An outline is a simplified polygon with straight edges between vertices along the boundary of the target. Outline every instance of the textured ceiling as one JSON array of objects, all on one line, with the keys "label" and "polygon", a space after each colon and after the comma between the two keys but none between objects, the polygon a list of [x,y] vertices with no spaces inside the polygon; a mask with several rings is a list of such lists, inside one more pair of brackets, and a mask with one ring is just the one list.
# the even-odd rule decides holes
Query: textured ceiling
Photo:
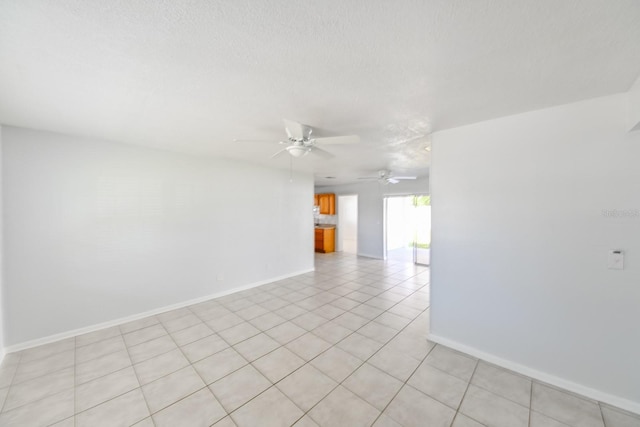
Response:
[{"label": "textured ceiling", "polygon": [[234,138],[283,139],[283,117],[316,126],[320,135],[360,134],[359,145],[326,147],[337,156],[329,161],[312,155],[293,161],[296,169],[314,171],[318,183],[328,183],[322,176],[336,176],[339,184],[386,167],[402,175],[428,173],[427,133],[435,130],[627,90],[640,72],[640,3],[636,0],[504,0],[294,1],[58,0],[54,1],[0,0],[0,123],[91,136],[171,150],[230,157],[278,167],[289,167],[289,156],[268,159],[280,146],[267,143],[233,143]]}]

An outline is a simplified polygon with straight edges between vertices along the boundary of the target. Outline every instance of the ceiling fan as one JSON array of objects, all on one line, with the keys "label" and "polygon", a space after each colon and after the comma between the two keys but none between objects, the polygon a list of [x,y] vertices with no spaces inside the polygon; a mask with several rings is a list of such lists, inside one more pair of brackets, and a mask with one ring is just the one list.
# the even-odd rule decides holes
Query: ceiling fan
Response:
[{"label": "ceiling fan", "polygon": [[[313,127],[293,121],[284,119],[285,129],[287,135],[287,139],[283,141],[265,141],[268,142],[277,142],[282,145],[287,146],[270,157],[273,158],[287,151],[293,157],[301,157],[311,152],[326,158],[332,158],[332,154],[318,147],[318,145],[326,145],[349,144],[358,143],[360,138],[356,135],[312,138]],[[242,140],[236,139],[235,142],[263,142],[263,140]]]},{"label": "ceiling fan", "polygon": [[396,184],[400,182],[400,180],[414,180],[418,178],[415,176],[397,176],[393,175],[391,171],[385,170],[378,170],[378,176],[372,177],[360,177],[357,179],[364,180],[378,180],[379,183],[384,184]]}]

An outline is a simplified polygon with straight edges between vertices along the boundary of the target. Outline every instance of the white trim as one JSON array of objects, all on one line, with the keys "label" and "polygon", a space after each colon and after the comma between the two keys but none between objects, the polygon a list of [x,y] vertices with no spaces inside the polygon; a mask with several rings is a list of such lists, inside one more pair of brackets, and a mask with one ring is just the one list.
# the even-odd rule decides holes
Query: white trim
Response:
[{"label": "white trim", "polygon": [[144,312],[105,322],[85,327],[40,338],[13,345],[0,349],[0,354],[7,354],[58,341],[80,335],[119,325],[169,311],[228,295],[299,275],[315,271],[315,268],[312,268],[256,282],[246,285],[237,287],[213,294],[154,309]]},{"label": "white trim", "polygon": [[494,355],[443,337],[432,334],[427,334],[427,339],[491,363],[532,378],[586,397],[635,413],[640,414],[640,403],[633,401],[588,387],[557,376],[546,373]]},{"label": "white trim", "polygon": [[383,260],[384,259],[377,256],[369,254],[361,253],[357,253],[356,256],[381,260]]}]

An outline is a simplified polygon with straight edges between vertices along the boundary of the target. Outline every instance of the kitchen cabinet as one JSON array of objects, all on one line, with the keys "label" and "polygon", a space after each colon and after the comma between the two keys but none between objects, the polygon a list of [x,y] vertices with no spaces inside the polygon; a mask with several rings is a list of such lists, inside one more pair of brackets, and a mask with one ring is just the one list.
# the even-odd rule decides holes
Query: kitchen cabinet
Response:
[{"label": "kitchen cabinet", "polygon": [[324,193],[320,194],[314,194],[314,202],[316,206],[319,206],[319,213],[325,215],[335,215],[335,194],[331,193]]},{"label": "kitchen cabinet", "polygon": [[335,251],[335,227],[315,227],[315,251],[322,253],[329,253]]}]

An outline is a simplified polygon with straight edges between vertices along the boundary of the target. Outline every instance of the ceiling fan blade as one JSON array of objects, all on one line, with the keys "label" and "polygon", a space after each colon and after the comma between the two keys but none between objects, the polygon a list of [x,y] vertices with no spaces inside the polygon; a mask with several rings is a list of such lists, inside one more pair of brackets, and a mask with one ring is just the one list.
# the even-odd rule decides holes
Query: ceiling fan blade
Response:
[{"label": "ceiling fan blade", "polygon": [[385,181],[388,183],[395,184],[399,183],[400,181],[398,179],[394,178],[387,178]]},{"label": "ceiling fan blade", "polygon": [[320,156],[327,159],[334,158],[335,156],[331,153],[316,146],[311,150],[311,152]]},{"label": "ceiling fan blade", "polygon": [[314,138],[314,142],[318,144],[329,145],[348,144],[352,144],[359,143],[360,139],[358,135],[351,135],[347,136],[326,137],[322,138]]},{"label": "ceiling fan blade", "polygon": [[249,143],[258,142],[260,143],[265,142],[276,143],[279,141],[271,140],[262,140],[244,139],[234,139],[233,142],[242,143],[251,142]]},{"label": "ceiling fan blade", "polygon": [[377,180],[380,178],[378,177],[359,177],[356,179],[363,180]]},{"label": "ceiling fan blade", "polygon": [[283,149],[277,152],[270,157],[270,158],[274,158],[285,152],[287,152],[287,148]]},{"label": "ceiling fan blade", "polygon": [[414,180],[418,178],[415,176],[393,176],[392,178],[396,180]]},{"label": "ceiling fan blade", "polygon": [[289,138],[302,139],[309,136],[310,132],[309,133],[310,128],[307,126],[297,122],[285,119],[283,119],[285,125],[285,129]]}]

